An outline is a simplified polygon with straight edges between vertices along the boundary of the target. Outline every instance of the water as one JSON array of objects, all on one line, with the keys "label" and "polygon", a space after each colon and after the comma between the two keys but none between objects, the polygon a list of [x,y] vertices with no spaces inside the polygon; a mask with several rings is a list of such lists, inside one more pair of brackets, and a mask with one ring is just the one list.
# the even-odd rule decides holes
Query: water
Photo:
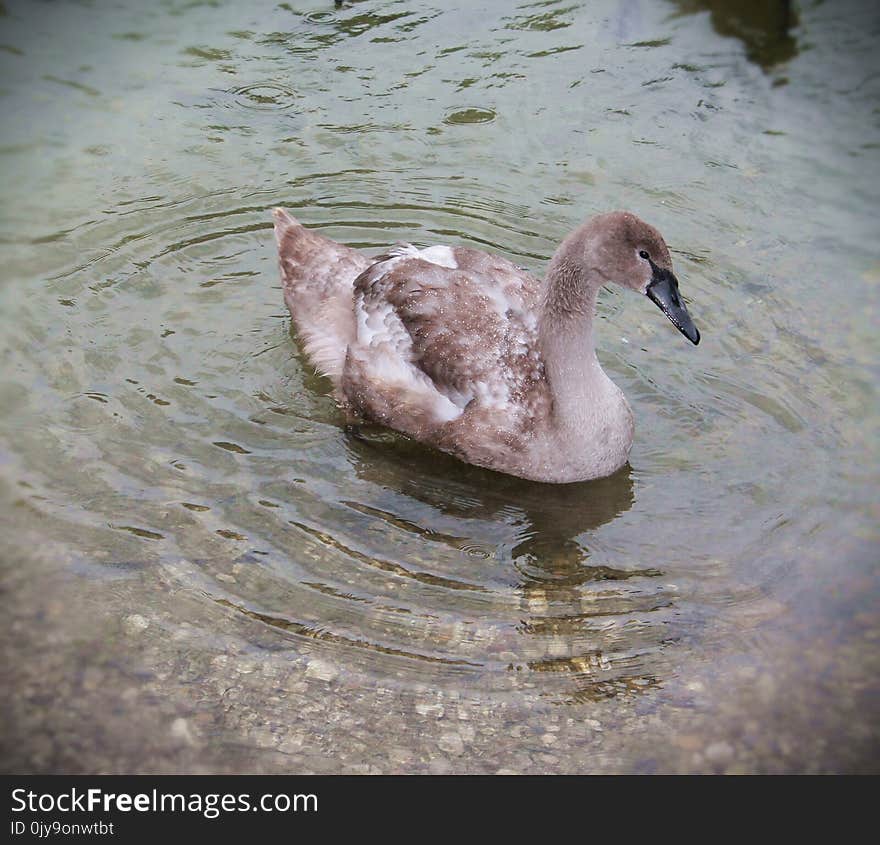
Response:
[{"label": "water", "polygon": [[[0,174],[3,202],[0,223],[0,519],[3,527],[3,768],[32,771],[303,771],[368,772],[865,771],[877,769],[878,195],[880,191],[880,19],[870,3],[805,3],[787,20],[781,4],[617,0],[589,3],[300,2],[16,3],[0,5]],[[633,405],[638,432],[629,467],[606,481],[561,487],[537,485],[474,469],[383,430],[347,435],[327,389],[299,354],[282,301],[268,209],[282,204],[328,236],[369,251],[397,240],[462,243],[496,251],[539,273],[561,237],[591,213],[624,206],[663,231],[704,342],[692,349],[652,305],[617,289],[600,296],[599,357]]]}]

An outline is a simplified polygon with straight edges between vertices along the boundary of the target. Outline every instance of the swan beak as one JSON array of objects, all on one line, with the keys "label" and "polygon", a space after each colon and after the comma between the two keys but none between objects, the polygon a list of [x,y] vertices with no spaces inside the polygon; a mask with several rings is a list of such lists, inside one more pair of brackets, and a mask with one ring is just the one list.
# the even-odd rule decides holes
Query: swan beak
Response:
[{"label": "swan beak", "polygon": [[645,293],[666,315],[679,331],[695,345],[699,344],[700,334],[679,294],[677,279],[671,271],[660,268],[651,262],[653,274]]}]

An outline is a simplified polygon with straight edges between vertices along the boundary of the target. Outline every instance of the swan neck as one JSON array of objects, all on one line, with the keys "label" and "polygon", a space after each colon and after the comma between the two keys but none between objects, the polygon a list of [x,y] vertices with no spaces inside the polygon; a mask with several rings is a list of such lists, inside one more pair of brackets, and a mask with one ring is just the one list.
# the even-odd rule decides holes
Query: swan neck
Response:
[{"label": "swan neck", "polygon": [[546,373],[553,399],[554,418],[558,426],[581,428],[589,423],[607,392],[609,381],[598,361],[595,351],[593,320],[600,286],[581,266],[557,254],[551,262],[545,282],[544,300],[539,325],[539,340],[542,350]]}]

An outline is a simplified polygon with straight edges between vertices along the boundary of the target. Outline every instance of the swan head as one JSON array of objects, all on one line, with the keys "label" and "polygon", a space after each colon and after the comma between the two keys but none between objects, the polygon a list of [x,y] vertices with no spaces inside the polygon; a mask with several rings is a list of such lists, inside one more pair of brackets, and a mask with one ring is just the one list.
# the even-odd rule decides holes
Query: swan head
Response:
[{"label": "swan head", "polygon": [[678,281],[673,271],[670,252],[661,234],[654,228],[630,212],[616,211],[597,216],[587,223],[583,235],[587,268],[609,282],[613,282],[644,294],[656,304],[683,335],[696,346],[700,340],[700,335],[679,292]]}]

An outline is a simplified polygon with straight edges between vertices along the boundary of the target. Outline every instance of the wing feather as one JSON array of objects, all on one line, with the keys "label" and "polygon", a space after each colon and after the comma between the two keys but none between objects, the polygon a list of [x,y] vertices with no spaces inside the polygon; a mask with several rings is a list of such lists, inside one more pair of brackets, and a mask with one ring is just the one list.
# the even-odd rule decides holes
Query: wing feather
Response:
[{"label": "wing feather", "polygon": [[424,402],[434,407],[439,422],[454,418],[471,404],[504,412],[522,408],[524,396],[542,376],[542,363],[537,353],[535,318],[539,281],[503,258],[464,248],[432,247],[422,251],[408,245],[399,245],[362,273],[355,281],[355,310],[358,334],[351,351],[367,368],[364,375],[416,389]]}]

